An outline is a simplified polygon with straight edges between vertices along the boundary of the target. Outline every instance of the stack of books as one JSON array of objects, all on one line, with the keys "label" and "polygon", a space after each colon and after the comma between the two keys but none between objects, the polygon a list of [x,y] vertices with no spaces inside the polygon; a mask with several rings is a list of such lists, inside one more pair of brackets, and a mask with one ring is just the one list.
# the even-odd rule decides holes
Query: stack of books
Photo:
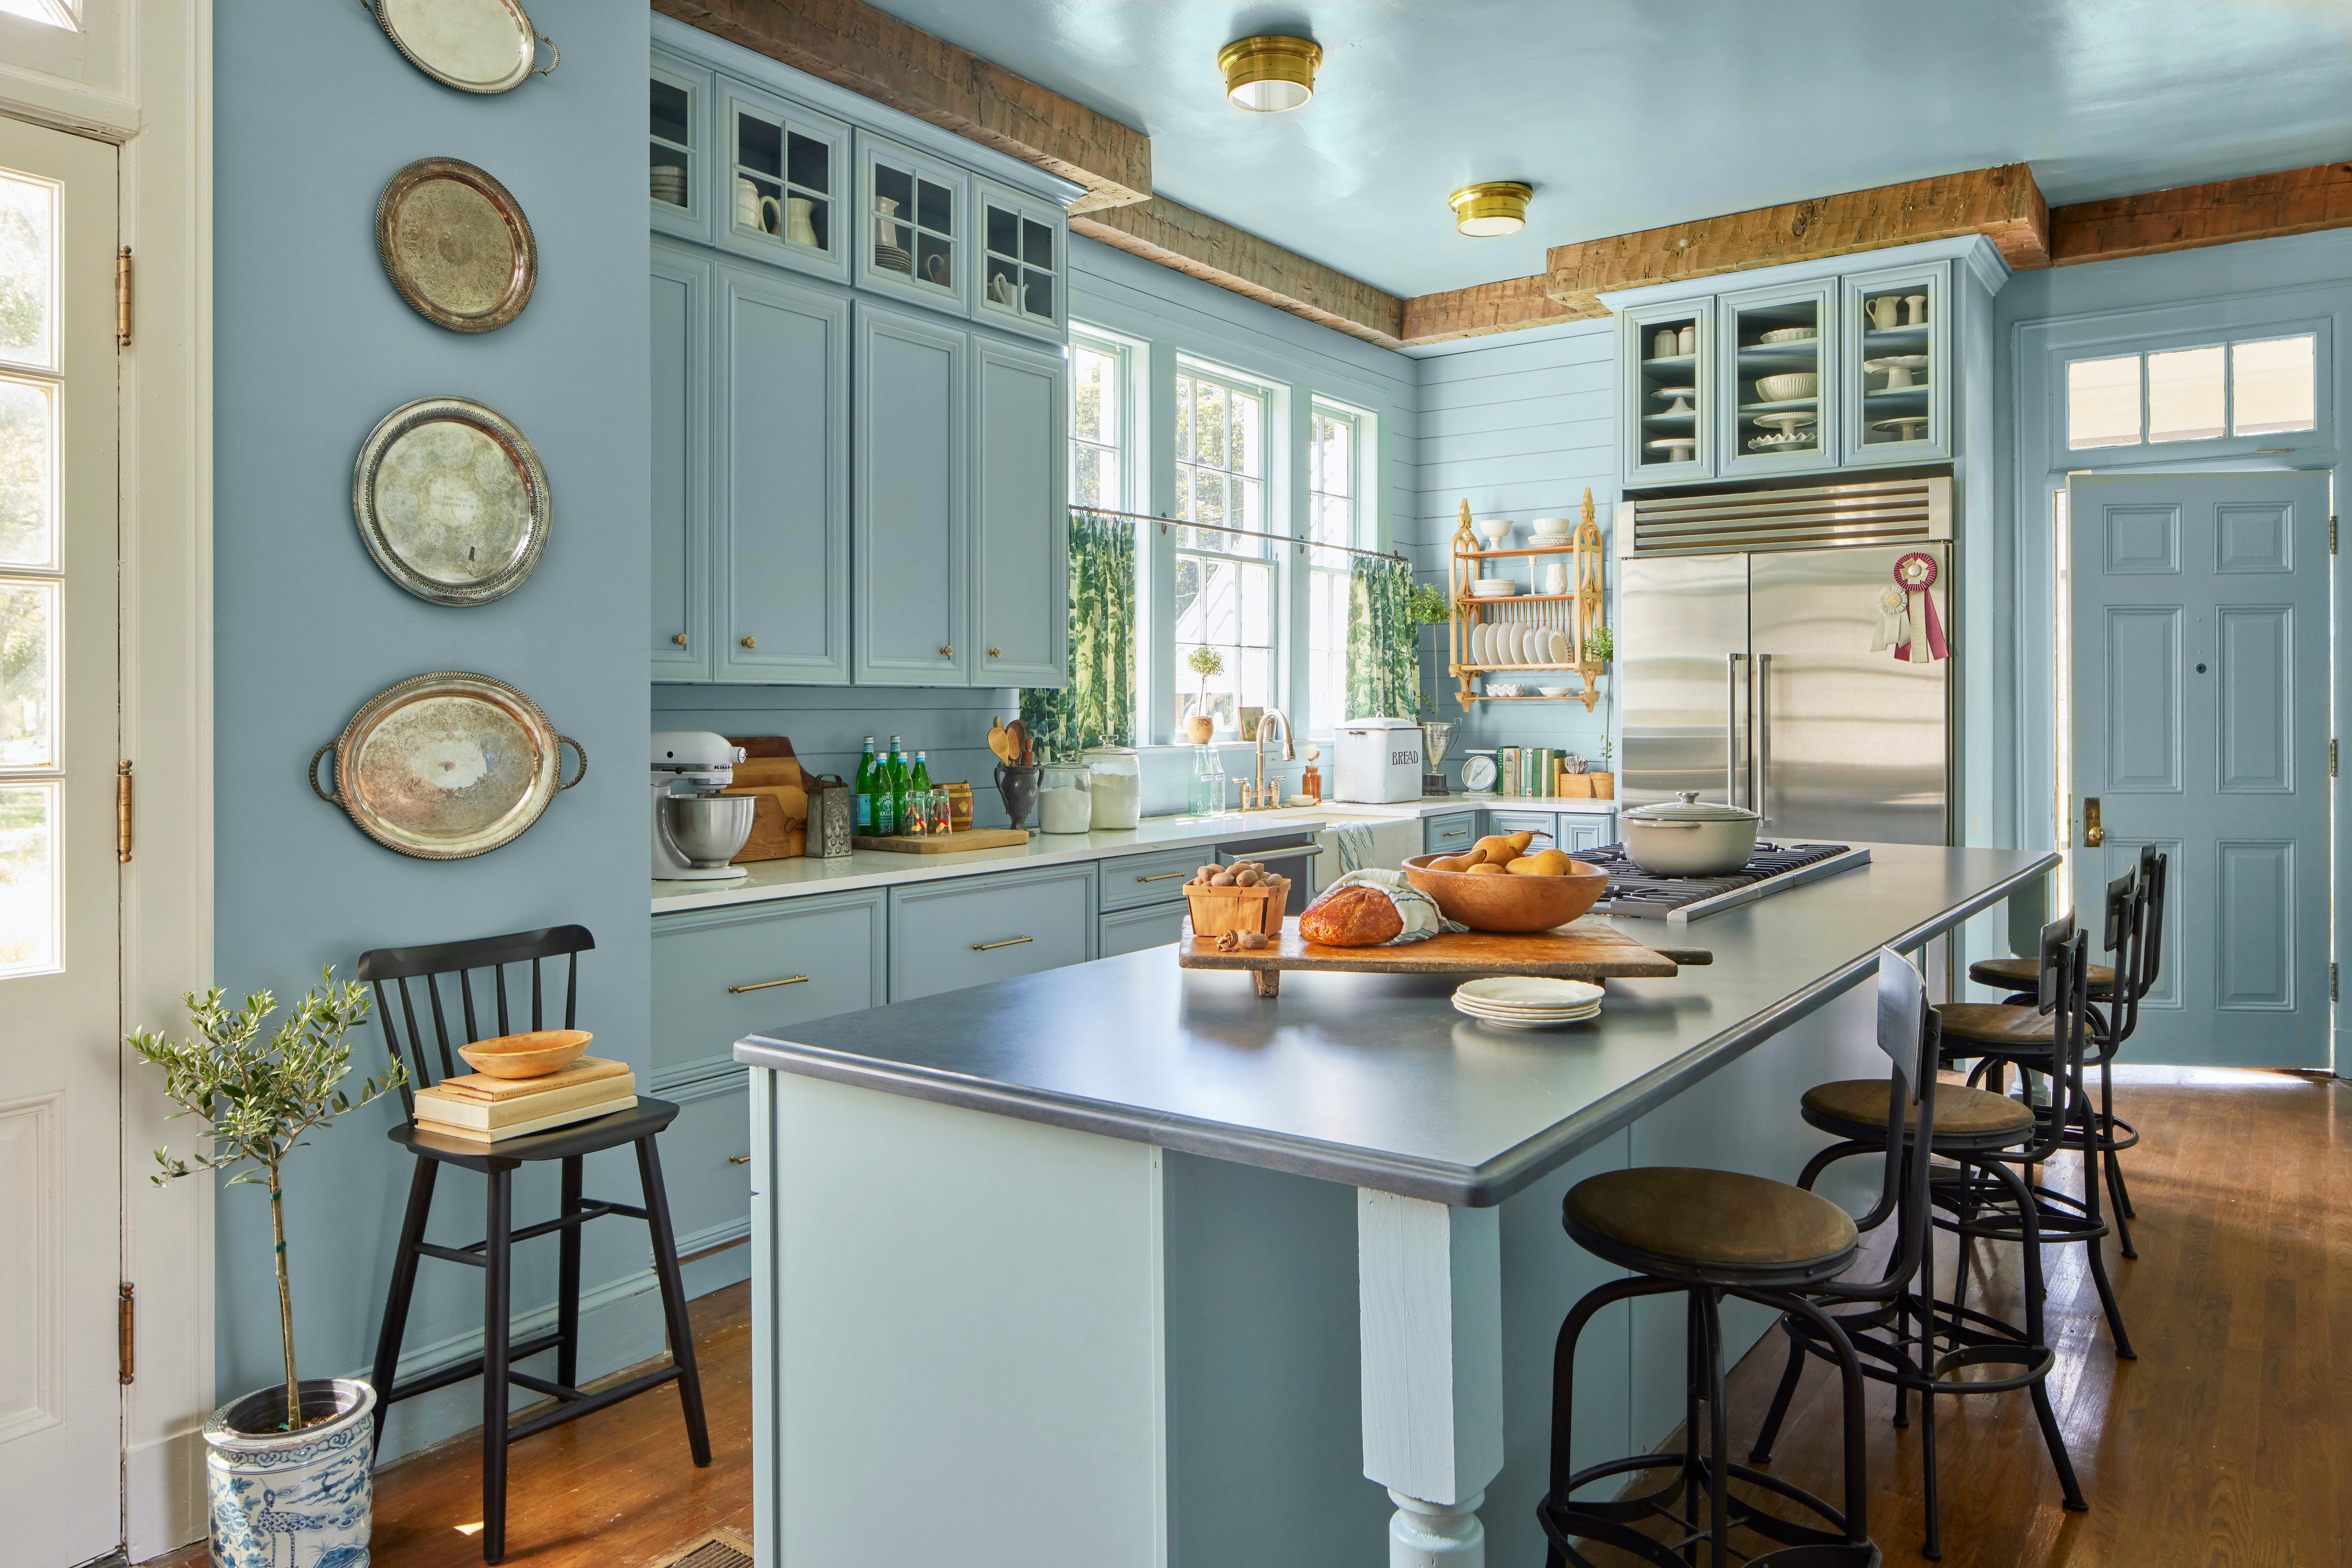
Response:
[{"label": "stack of books", "polygon": [[445,1136],[492,1143],[633,1109],[636,1102],[634,1075],[625,1062],[583,1056],[561,1071],[531,1079],[497,1078],[479,1073],[458,1074],[415,1093],[415,1123],[419,1128]]}]

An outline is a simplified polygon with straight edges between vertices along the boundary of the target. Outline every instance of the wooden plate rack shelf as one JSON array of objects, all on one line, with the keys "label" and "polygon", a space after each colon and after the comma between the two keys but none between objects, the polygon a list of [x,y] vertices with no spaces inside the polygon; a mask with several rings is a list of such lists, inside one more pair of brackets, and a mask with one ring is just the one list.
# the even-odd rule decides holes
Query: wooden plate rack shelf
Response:
[{"label": "wooden plate rack shelf", "polygon": [[[1466,498],[1462,502],[1457,530],[1453,537],[1449,590],[1451,607],[1448,671],[1458,682],[1457,700],[1464,710],[1481,701],[1581,701],[1589,713],[1596,707],[1603,664],[1591,656],[1590,638],[1604,627],[1603,545],[1590,489],[1583,496],[1581,519],[1564,543],[1496,549],[1480,549]],[[1480,625],[1529,625],[1567,633],[1577,656],[1570,664],[1490,664],[1473,658],[1473,634]],[[1571,591],[1559,594],[1524,593],[1482,598],[1472,592],[1471,583],[1486,575],[1485,562],[1509,558],[1564,557],[1570,558]],[[1488,695],[1480,688],[1482,675],[1523,674],[1537,675],[1573,674],[1576,688],[1555,696],[1534,694],[1516,697]]]}]

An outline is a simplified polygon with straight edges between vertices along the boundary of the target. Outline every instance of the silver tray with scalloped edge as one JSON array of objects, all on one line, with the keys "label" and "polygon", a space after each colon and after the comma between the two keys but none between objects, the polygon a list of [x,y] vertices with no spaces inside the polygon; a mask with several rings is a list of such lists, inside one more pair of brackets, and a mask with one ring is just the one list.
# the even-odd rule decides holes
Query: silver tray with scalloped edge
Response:
[{"label": "silver tray with scalloped edge", "polygon": [[371,556],[405,591],[436,603],[463,607],[490,602],[514,591],[532,573],[544,549],[551,519],[551,498],[545,471],[532,444],[513,423],[485,405],[461,397],[418,399],[386,414],[364,442],[354,468],[352,503],[355,522]]}]

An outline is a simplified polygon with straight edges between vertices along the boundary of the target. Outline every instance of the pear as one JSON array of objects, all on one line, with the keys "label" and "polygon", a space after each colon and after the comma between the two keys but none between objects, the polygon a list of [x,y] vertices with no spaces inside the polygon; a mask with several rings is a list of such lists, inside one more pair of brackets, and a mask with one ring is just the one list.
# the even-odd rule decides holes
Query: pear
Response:
[{"label": "pear", "polygon": [[1506,869],[1504,865],[1487,862],[1467,867],[1468,874],[1478,874],[1499,875],[1506,874]]},{"label": "pear", "polygon": [[1430,862],[1428,869],[1450,873],[1465,873],[1472,868],[1473,863],[1468,855],[1463,856],[1443,857]]},{"label": "pear", "polygon": [[1500,865],[1517,856],[1525,847],[1507,835],[1491,835],[1478,840],[1470,852],[1477,860]]}]

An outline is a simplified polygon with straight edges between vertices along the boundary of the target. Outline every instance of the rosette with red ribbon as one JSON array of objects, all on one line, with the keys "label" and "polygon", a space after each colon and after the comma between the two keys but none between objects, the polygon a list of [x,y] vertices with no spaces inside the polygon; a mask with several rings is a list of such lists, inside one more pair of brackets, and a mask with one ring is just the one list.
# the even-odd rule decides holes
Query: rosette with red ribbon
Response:
[{"label": "rosette with red ribbon", "polygon": [[[1925,664],[1950,657],[1931,591],[1939,573],[1936,558],[1924,552],[1909,552],[1901,557],[1895,565],[1893,574],[1895,585],[1905,595],[1906,636],[1893,650],[1897,662]],[[1915,612],[1909,601],[1916,595],[1919,605]]]}]

